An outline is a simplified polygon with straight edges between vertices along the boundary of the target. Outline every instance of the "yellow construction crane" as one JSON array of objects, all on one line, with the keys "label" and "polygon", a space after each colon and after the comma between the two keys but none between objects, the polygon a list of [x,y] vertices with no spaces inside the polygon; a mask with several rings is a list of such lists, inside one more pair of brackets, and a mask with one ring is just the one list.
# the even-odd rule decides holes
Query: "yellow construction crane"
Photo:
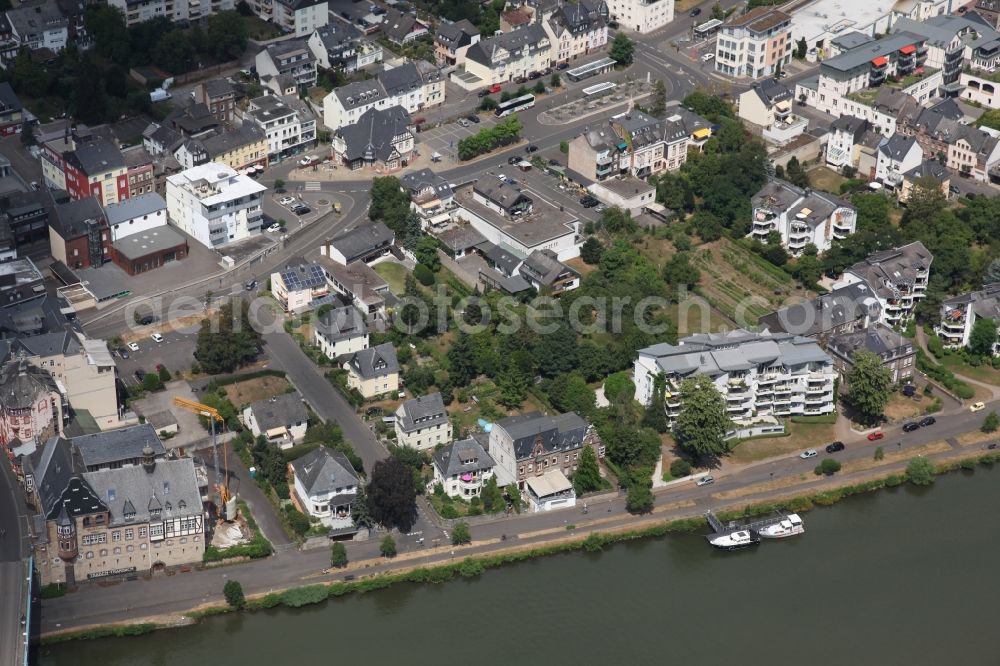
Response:
[{"label": "yellow construction crane", "polygon": [[[236,512],[235,498],[231,493],[226,482],[219,464],[218,450],[216,440],[216,420],[224,425],[225,421],[216,409],[205,404],[179,397],[175,397],[173,401],[175,405],[209,419],[211,426],[214,465],[216,474],[215,487],[220,497],[220,508],[224,519],[231,520],[235,518]],[[227,460],[225,460],[226,469],[228,470]]]}]

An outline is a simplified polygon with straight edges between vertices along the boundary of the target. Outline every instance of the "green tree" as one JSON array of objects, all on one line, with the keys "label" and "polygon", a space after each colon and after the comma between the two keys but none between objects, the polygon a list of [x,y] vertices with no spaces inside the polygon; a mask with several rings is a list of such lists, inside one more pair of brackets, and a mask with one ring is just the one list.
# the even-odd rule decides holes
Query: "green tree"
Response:
[{"label": "green tree", "polygon": [[164,366],[160,365],[158,372],[158,376],[161,381],[165,383],[171,379],[171,374],[169,370]]},{"label": "green tree", "polygon": [[440,246],[439,242],[436,238],[429,236],[422,236],[416,244],[414,251],[418,261],[432,271],[436,273],[440,269],[441,265],[440,258],[437,251]]},{"label": "green tree", "polygon": [[881,417],[892,393],[892,375],[890,370],[883,366],[879,356],[869,351],[860,350],[855,352],[851,369],[847,372],[848,392],[847,397],[852,407],[864,422],[873,423]]},{"label": "green tree", "polygon": [[690,463],[682,458],[676,458],[670,465],[669,470],[672,477],[677,478],[681,478],[689,475],[691,471],[691,467]]},{"label": "green tree", "polygon": [[245,595],[241,583],[235,580],[231,579],[225,583],[223,591],[224,597],[228,605],[232,608],[239,610],[245,606]]},{"label": "green tree", "polygon": [[693,288],[700,280],[700,270],[691,263],[689,253],[685,252],[676,252],[665,264],[663,270],[663,277],[668,286],[674,289],[679,289],[680,287]]},{"label": "green tree", "polygon": [[915,485],[922,486],[926,486],[934,483],[934,473],[935,469],[933,463],[927,458],[923,456],[917,456],[909,461],[906,468],[906,478]]},{"label": "green tree", "polygon": [[626,499],[626,510],[633,514],[643,514],[652,512],[654,502],[654,497],[650,487],[643,483],[633,483],[628,489]]},{"label": "green tree", "polygon": [[471,534],[469,526],[465,521],[458,521],[453,527],[451,535],[451,539],[452,545],[461,545],[471,543]]},{"label": "green tree", "polygon": [[280,190],[284,188],[285,184],[285,182],[282,178],[277,178],[274,182],[274,187],[276,190]]},{"label": "green tree", "polygon": [[595,391],[589,386],[581,373],[574,372],[567,375],[563,374],[555,377],[547,384],[546,389],[549,398],[553,405],[562,412],[575,412],[586,418],[592,415],[596,407],[596,398]]},{"label": "green tree", "polygon": [[649,109],[650,114],[657,117],[662,117],[666,115],[667,105],[667,93],[665,84],[663,80],[657,80],[654,84],[651,105]]},{"label": "green tree", "polygon": [[720,21],[725,19],[725,12],[718,1],[716,1],[711,8],[711,12],[712,18]]},{"label": "green tree", "polygon": [[359,482],[357,488],[357,492],[354,504],[351,509],[351,517],[355,526],[359,528],[368,529],[374,526],[375,522],[369,509],[367,494],[364,483]]},{"label": "green tree", "polygon": [[586,445],[581,453],[578,465],[572,479],[575,491],[579,495],[598,490],[603,486],[596,455],[592,447]]},{"label": "green tree", "polygon": [[386,535],[382,540],[380,544],[380,552],[383,557],[392,558],[396,556],[397,552],[396,542],[391,535]]},{"label": "green tree", "polygon": [[633,401],[635,394],[635,385],[631,379],[628,372],[622,371],[611,375],[607,378],[604,384],[604,388],[605,396],[610,403],[617,404],[628,404]]},{"label": "green tree", "polygon": [[996,411],[992,411],[985,417],[980,430],[985,433],[992,433],[1000,429],[1000,415],[998,415]]},{"label": "green tree", "polygon": [[151,392],[163,389],[163,384],[158,374],[156,373],[150,372],[145,374],[142,381],[142,386],[145,391],[149,391]]},{"label": "green tree", "polygon": [[198,335],[195,356],[206,373],[214,375],[231,373],[239,366],[256,359],[259,353],[261,342],[261,334],[252,327],[249,316],[249,303],[240,300],[235,311],[233,303],[227,302],[215,316],[216,323],[209,319],[203,321]]},{"label": "green tree", "polygon": [[996,109],[991,109],[984,112],[978,119],[976,124],[981,127],[985,127],[1000,130],[1000,110]]},{"label": "green tree", "polygon": [[984,281],[989,284],[1000,282],[1000,258],[992,260],[987,268]]},{"label": "green tree", "polygon": [[414,267],[413,274],[414,278],[424,286],[432,286],[435,282],[435,276],[431,269],[423,263],[419,263]]},{"label": "green tree", "polygon": [[335,542],[331,548],[331,566],[337,568],[344,568],[348,563],[348,557],[346,549],[342,542]]},{"label": "green tree", "polygon": [[796,46],[795,53],[795,57],[800,60],[804,60],[806,57],[808,49],[808,46],[805,38],[803,37],[797,41]]},{"label": "green tree", "polygon": [[786,179],[794,185],[805,188],[809,186],[809,181],[808,176],[796,157],[792,156],[788,162],[785,169]]},{"label": "green tree", "polygon": [[223,11],[210,16],[208,20],[207,40],[214,57],[221,62],[239,58],[243,53],[246,47],[247,39],[245,23],[238,13],[233,11]]},{"label": "green tree", "polygon": [[399,179],[394,176],[373,177],[369,193],[371,202],[368,213],[370,219],[383,221],[400,238],[405,236],[410,209],[410,196],[402,189]]},{"label": "green tree", "polygon": [[873,456],[873,460],[879,461],[884,459],[884,450],[882,446],[880,446],[875,449]]},{"label": "green tree", "polygon": [[497,401],[506,408],[511,409],[520,407],[526,398],[529,385],[529,378],[524,375],[521,370],[512,364],[508,364],[496,381],[499,394]]},{"label": "green tree", "polygon": [[466,333],[460,330],[447,353],[449,374],[454,384],[459,387],[466,386],[479,374],[478,366],[476,360],[476,352],[474,348],[472,338]]},{"label": "green tree", "polygon": [[608,53],[609,57],[616,61],[619,66],[628,66],[632,64],[634,57],[635,44],[630,38],[623,33],[619,32],[615,36],[610,46]]},{"label": "green tree", "polygon": [[368,489],[368,508],[375,522],[387,527],[396,527],[403,531],[409,531],[416,519],[416,493],[413,472],[395,457],[390,457],[376,462],[373,468]]},{"label": "green tree", "polygon": [[481,498],[484,510],[488,513],[495,513],[503,510],[504,506],[503,494],[498,485],[495,476],[491,476],[484,485],[481,494]]},{"label": "green tree", "polygon": [[970,335],[968,348],[971,353],[978,356],[992,356],[994,346],[997,342],[997,324],[993,319],[984,317],[978,317],[973,325]]},{"label": "green tree", "polygon": [[558,89],[561,85],[561,79],[559,73],[553,73],[550,79],[550,87],[554,89]]},{"label": "green tree", "polygon": [[595,237],[590,235],[580,248],[580,255],[582,260],[589,265],[595,265],[599,264],[604,251],[604,245]]},{"label": "green tree", "polygon": [[505,487],[506,495],[512,508],[519,514],[524,505],[524,503],[519,489],[516,483],[512,483]]},{"label": "green tree", "polygon": [[731,425],[726,413],[725,402],[710,378],[703,374],[686,380],[681,384],[680,397],[682,405],[674,426],[674,437],[680,447],[691,454],[700,458],[711,458],[724,454],[728,449],[724,437]]},{"label": "green tree", "polygon": [[833,458],[824,458],[822,462],[815,467],[814,472],[817,476],[823,475],[830,476],[841,470],[841,463]]}]

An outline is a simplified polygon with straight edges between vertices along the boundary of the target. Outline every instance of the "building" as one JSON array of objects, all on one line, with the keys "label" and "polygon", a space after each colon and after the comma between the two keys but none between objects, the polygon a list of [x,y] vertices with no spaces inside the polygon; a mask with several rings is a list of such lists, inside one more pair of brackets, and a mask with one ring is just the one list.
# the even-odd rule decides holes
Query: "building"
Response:
[{"label": "building", "polygon": [[536,23],[505,33],[500,33],[471,45],[466,53],[465,72],[460,76],[452,75],[453,80],[468,91],[528,77],[532,72],[540,72],[551,65],[551,40],[543,27]]},{"label": "building", "polygon": [[347,373],[347,385],[349,389],[356,389],[364,398],[369,399],[380,395],[393,394],[397,392],[399,387],[399,376],[400,368],[393,345],[387,342],[373,347],[369,347],[354,353],[348,357],[343,366]]},{"label": "building", "polygon": [[874,253],[864,260],[845,270],[840,280],[832,285],[833,289],[863,282],[878,300],[880,308],[880,322],[890,326],[903,326],[910,318],[916,305],[926,294],[930,267],[934,256],[918,241],[901,247]]},{"label": "building", "polygon": [[266,95],[250,100],[248,108],[244,113],[244,123],[252,123],[265,132],[267,140],[268,158],[272,160],[286,157],[314,146],[317,139],[316,120],[312,113],[301,100],[293,96],[278,97],[273,95]]},{"label": "building", "polygon": [[924,19],[900,18],[894,22],[893,32],[915,34],[923,37],[927,51],[926,66],[939,70],[942,76],[940,95],[955,95],[961,90],[960,75],[966,65],[988,70],[996,67],[1000,58],[1000,33],[976,18],[959,15],[941,15]]},{"label": "building", "polygon": [[367,264],[363,261],[355,261],[347,265],[338,262],[324,255],[317,260],[322,265],[331,289],[342,295],[369,319],[385,318],[387,305],[396,303],[395,298],[390,291],[387,282]]},{"label": "building", "polygon": [[194,463],[191,459],[157,460],[151,448],[147,448],[140,464],[85,471],[80,454],[67,439],[54,437],[24,461],[24,483],[30,503],[37,513],[33,541],[36,565],[42,585],[57,583],[73,585],[80,581],[113,578],[200,563],[204,553],[204,513]]},{"label": "building", "polygon": [[404,45],[417,40],[430,34],[428,26],[419,20],[415,14],[401,12],[391,6],[383,16],[381,27],[383,34],[392,42],[398,45]]},{"label": "building", "polygon": [[857,167],[859,160],[857,150],[865,134],[869,129],[869,122],[863,119],[848,115],[842,115],[831,124],[826,147],[825,156],[827,165],[837,169],[845,167]]},{"label": "building", "polygon": [[602,181],[613,176],[628,175],[641,179],[667,171],[677,171],[686,160],[689,147],[700,148],[711,135],[711,124],[697,115],[679,107],[670,108],[671,115],[664,119],[655,118],[640,111],[632,111],[612,117],[607,126],[585,131],[570,142],[567,163],[569,170],[590,181]]},{"label": "building", "polygon": [[233,0],[212,0],[209,4],[198,0],[146,0],[142,2],[131,2],[127,0],[109,0],[108,4],[118,9],[125,17],[126,25],[130,27],[155,18],[165,17],[175,23],[184,24],[201,21],[216,13],[223,11],[234,11],[237,3]]},{"label": "building", "polygon": [[381,222],[371,222],[343,232],[330,239],[321,249],[321,254],[343,265],[347,265],[357,261],[370,262],[391,252],[392,247],[395,239],[394,232]]},{"label": "building", "polygon": [[894,190],[902,187],[903,174],[919,166],[923,161],[924,156],[921,148],[913,137],[896,133],[880,145],[877,158],[875,179],[888,188]]},{"label": "building", "polygon": [[783,11],[767,6],[755,8],[745,14],[732,17],[722,25],[717,41],[715,55],[715,71],[733,77],[756,79],[776,75],[790,63],[792,54],[791,17]]},{"label": "building", "polygon": [[[991,319],[1000,324],[1000,283],[988,284],[981,290],[960,295],[946,300],[942,303],[940,311],[940,322],[934,329],[947,349],[959,349],[968,347],[972,330],[977,320],[981,318]],[[1000,355],[1000,342],[993,345],[993,356]]]},{"label": "building", "polygon": [[383,51],[381,46],[366,39],[359,29],[350,24],[337,21],[320,28],[311,34],[307,43],[317,62],[318,66],[324,69],[336,69],[348,74],[383,60]]},{"label": "building", "polygon": [[369,333],[364,317],[360,311],[352,305],[335,308],[316,318],[313,324],[313,342],[327,358],[332,360],[353,354],[367,348],[369,344]]},{"label": "building", "polygon": [[244,409],[242,415],[244,425],[257,437],[263,436],[268,442],[286,450],[301,442],[305,436],[308,424],[308,414],[301,397],[297,392],[290,392],[254,402]]},{"label": "building", "polygon": [[369,79],[350,83],[334,90],[324,98],[323,107],[324,125],[334,131],[342,127],[355,124],[367,111],[374,109],[383,109],[393,106],[383,84],[377,79]]},{"label": "building", "polygon": [[794,304],[758,318],[758,328],[775,333],[785,333],[815,339],[824,348],[830,337],[866,329],[880,319],[880,303],[864,283],[856,283],[821,295],[813,299]]},{"label": "building", "polygon": [[52,256],[71,268],[99,267],[111,259],[111,236],[104,210],[94,196],[57,205],[49,221],[49,237]]},{"label": "building", "polygon": [[156,191],[162,193],[157,189],[158,185],[163,185],[162,180],[158,175],[162,176],[166,165],[154,163],[151,155],[140,144],[121,151],[125,161],[128,192],[128,198],[136,197]]},{"label": "building", "polygon": [[946,199],[950,197],[951,172],[946,167],[935,160],[925,160],[919,165],[904,173],[902,183],[898,195],[898,201],[903,204],[907,202],[915,187],[921,181],[926,182],[929,178],[937,183],[943,195]]},{"label": "building", "polygon": [[813,244],[820,253],[830,249],[834,240],[842,240],[856,231],[857,211],[849,202],[826,192],[815,190],[799,188],[783,180],[772,178],[765,185],[751,200],[753,218],[750,237],[766,243],[770,233],[775,230],[780,234],[782,245],[794,256],[800,256],[809,244]]},{"label": "building", "polygon": [[579,287],[581,277],[580,273],[560,261],[552,250],[545,249],[534,251],[518,264],[518,272],[536,292],[553,296],[558,296]]},{"label": "building", "polygon": [[619,23],[627,30],[633,30],[641,34],[653,32],[663,27],[674,20],[674,0],[610,0],[607,4],[610,19]]},{"label": "building", "polygon": [[286,312],[293,313],[300,313],[315,309],[318,301],[325,302],[325,298],[330,292],[322,266],[316,263],[301,263],[294,265],[287,265],[284,270],[274,271],[270,277],[271,293]]},{"label": "building", "polygon": [[568,62],[585,55],[606,49],[608,42],[607,18],[610,10],[605,0],[579,0],[581,2],[562,4],[542,21],[542,25],[549,37],[552,48],[551,59],[555,62]]},{"label": "building", "polygon": [[456,22],[442,21],[438,26],[434,37],[435,43],[435,55],[438,65],[457,66],[464,64],[467,52],[470,46],[479,42],[481,36],[479,30],[470,22],[466,18]]},{"label": "building", "polygon": [[8,44],[3,47],[4,61],[13,61],[20,49],[26,48],[30,51],[47,50],[53,54],[58,53],[67,46],[69,35],[69,22],[61,10],[56,0],[40,0],[42,1],[21,4],[15,8],[7,9],[4,13],[7,30],[0,31],[8,33]]},{"label": "building", "polygon": [[229,167],[213,163],[208,163],[184,171],[167,179],[167,204],[169,219],[177,227],[207,247],[212,248],[242,240],[260,233],[263,216],[261,205],[262,194],[267,188],[247,176],[241,175]]},{"label": "building", "polygon": [[758,82],[751,89],[739,95],[738,114],[741,119],[761,128],[762,136],[769,142],[780,145],[787,143],[804,132],[808,125],[808,120],[792,113],[793,91],[772,77]]},{"label": "building", "polygon": [[152,230],[132,234],[113,243],[111,257],[113,262],[130,275],[137,275],[185,258],[189,252],[189,247],[185,237],[169,226],[163,226]]},{"label": "building", "polygon": [[536,202],[518,189],[508,184],[502,175],[496,176],[483,176],[472,186],[455,194],[459,206],[454,213],[455,217],[466,221],[488,241],[498,246],[504,246],[519,257],[526,257],[536,250],[552,249],[559,261],[566,261],[579,255],[582,239],[579,234],[580,221],[568,211],[563,211],[542,200]]},{"label": "building", "polygon": [[530,477],[526,480],[527,498],[527,503],[533,512],[548,511],[557,509],[570,508],[576,505],[576,494],[572,483],[569,478],[557,469],[552,469],[539,476]]},{"label": "building", "polygon": [[300,37],[308,36],[318,29],[327,25],[329,21],[329,8],[326,0],[259,0],[262,8],[271,10],[270,16],[266,16],[267,12],[261,17],[272,22],[285,32]]},{"label": "building", "polygon": [[[316,59],[305,39],[293,39],[272,43],[256,55],[255,62],[258,75],[262,82],[269,78],[287,77],[297,89],[308,88],[316,85],[317,77]],[[314,25],[303,33],[295,33],[301,36],[309,35],[318,25]],[[325,3],[322,2],[309,7],[323,8],[323,14],[326,15]],[[302,0],[307,3],[312,0]]]},{"label": "building", "polygon": [[195,101],[205,105],[211,114],[221,123],[233,123],[236,116],[236,89],[233,83],[226,79],[209,79],[198,84],[193,91]]},{"label": "building", "polygon": [[725,400],[727,415],[737,426],[747,425],[766,417],[831,414],[835,411],[834,392],[835,371],[832,359],[811,339],[790,334],[769,332],[755,333],[737,329],[726,333],[698,334],[681,339],[677,345],[662,343],[639,350],[634,369],[637,401],[649,406],[654,394],[654,381],[659,374],[666,378],[665,399],[668,419],[673,424],[683,407],[680,397],[681,384],[685,379],[697,376],[707,376]]},{"label": "building", "polygon": [[425,108],[443,104],[445,100],[444,84],[445,80],[439,68],[425,61],[411,61],[392,68],[385,68],[377,75],[391,103],[402,107],[411,114]]},{"label": "building", "polygon": [[149,455],[149,449],[156,460],[166,459],[166,450],[153,426],[146,423],[103,432],[78,436],[70,438],[71,443],[78,453],[86,471],[91,472],[107,469],[116,469],[128,466],[140,466],[143,459]]},{"label": "building", "polygon": [[1000,139],[993,135],[977,127],[961,126],[959,133],[948,145],[947,158],[947,166],[967,177],[971,177],[980,182],[991,182],[991,174],[997,167],[1000,162]]},{"label": "building", "polygon": [[[172,152],[181,168],[186,169],[210,162],[224,164],[239,172],[245,172],[249,169],[268,167],[268,157],[271,152],[267,134],[264,129],[249,121],[239,126],[213,130],[207,134],[185,140]],[[276,149],[281,147],[280,141],[276,140]]]},{"label": "building", "polygon": [[881,359],[883,367],[890,370],[893,383],[897,384],[902,383],[912,377],[915,371],[916,348],[912,341],[904,337],[885,324],[875,324],[866,329],[839,335],[829,339],[827,350],[833,359],[836,370],[845,380],[853,366],[854,355],[860,351],[867,351],[875,354]]},{"label": "building", "polygon": [[0,136],[10,136],[21,132],[23,121],[23,106],[19,99],[8,82],[0,82]]},{"label": "building", "polygon": [[47,292],[44,282],[44,276],[28,256],[16,259],[0,262],[0,305],[7,308],[26,302],[44,298]]},{"label": "building", "polygon": [[39,154],[44,180],[51,189],[66,190],[72,199],[77,200],[93,196],[103,205],[114,203],[129,196],[128,169],[121,151],[111,141],[98,137],[71,136],[60,140],[43,143]]},{"label": "building", "polygon": [[0,443],[8,459],[15,457],[15,450],[24,445],[37,446],[51,437],[63,434],[63,429],[68,413],[68,406],[61,391],[52,376],[45,370],[35,366],[24,359],[8,357],[0,368]]},{"label": "building", "polygon": [[113,243],[133,234],[147,232],[167,225],[167,213],[165,200],[159,195],[155,193],[149,193],[114,204],[110,204],[104,207],[104,214],[110,234],[110,238]]},{"label": "building", "polygon": [[341,127],[334,132],[332,139],[332,148],[335,162],[353,171],[368,169],[374,170],[380,173],[396,171],[407,166],[412,158],[415,146],[415,135],[411,129],[410,118],[405,109],[399,106],[394,106],[382,110],[373,108],[366,111],[355,123]]},{"label": "building", "polygon": [[311,517],[318,518],[326,525],[334,529],[347,528],[353,526],[352,509],[358,490],[359,480],[350,462],[343,453],[324,446],[320,447],[287,464],[293,480],[293,500],[299,510]]},{"label": "building", "polygon": [[654,208],[658,206],[655,200],[656,188],[644,180],[631,176],[623,176],[619,175],[596,182],[588,186],[588,192],[607,206],[617,207],[630,212],[633,216],[641,214],[648,208]]},{"label": "building", "polygon": [[0,194],[0,220],[13,234],[15,244],[19,246],[24,245],[48,238],[48,223],[49,211],[47,206],[51,205],[51,199],[47,193],[40,191],[29,191],[25,192],[14,191]]},{"label": "building", "polygon": [[441,484],[447,495],[468,500],[481,495],[484,486],[494,475],[494,460],[474,437],[454,442],[434,451],[431,456],[434,473],[434,484]]},{"label": "building", "polygon": [[450,222],[451,217],[449,211],[454,205],[454,193],[448,181],[427,168],[408,172],[400,177],[400,182],[403,189],[409,193],[411,202],[411,209],[420,216],[423,230],[435,228]]},{"label": "building", "polygon": [[494,471],[499,485],[504,486],[514,483],[523,491],[528,480],[555,471],[564,478],[569,479],[578,466],[580,454],[585,446],[591,446],[599,457],[603,457],[603,448],[594,427],[574,412],[549,416],[534,412],[504,418],[494,424],[489,434],[489,452],[495,463]]},{"label": "building", "polygon": [[423,396],[409,399],[400,404],[395,413],[395,425],[396,441],[398,445],[424,451],[452,442],[452,427],[440,391]]}]

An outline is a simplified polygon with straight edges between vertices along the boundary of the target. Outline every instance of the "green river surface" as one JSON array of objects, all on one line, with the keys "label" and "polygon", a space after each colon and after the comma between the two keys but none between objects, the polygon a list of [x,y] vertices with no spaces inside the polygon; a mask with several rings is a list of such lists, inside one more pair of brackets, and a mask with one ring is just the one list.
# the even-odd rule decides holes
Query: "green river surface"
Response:
[{"label": "green river surface", "polygon": [[79,642],[41,648],[41,666],[181,666],[343,664],[521,665],[526,664],[929,664],[1000,664],[1000,574],[1000,515],[1000,469],[979,468],[943,476],[930,488],[901,487],[849,499],[805,514],[806,534],[731,553],[714,551],[700,535],[681,535],[617,545],[597,554],[565,554],[489,571],[479,578],[436,585],[402,585],[299,610],[284,609],[210,618],[193,627],[158,632],[142,637]]}]

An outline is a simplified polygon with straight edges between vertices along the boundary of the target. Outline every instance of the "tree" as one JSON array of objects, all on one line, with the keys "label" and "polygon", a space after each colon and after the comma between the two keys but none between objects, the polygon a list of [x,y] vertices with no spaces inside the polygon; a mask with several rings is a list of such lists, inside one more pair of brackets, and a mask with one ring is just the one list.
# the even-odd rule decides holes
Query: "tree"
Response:
[{"label": "tree", "polygon": [[476,359],[476,353],[471,337],[465,332],[460,330],[447,354],[449,375],[455,385],[460,387],[468,385],[479,374]]},{"label": "tree", "polygon": [[383,557],[392,558],[396,556],[397,552],[396,542],[391,535],[386,535],[380,543],[380,552]]},{"label": "tree", "polygon": [[526,398],[530,380],[514,364],[509,364],[495,381],[500,393],[497,399],[498,403],[509,409],[519,408]]},{"label": "tree", "polygon": [[495,475],[490,477],[483,487],[480,495],[484,510],[488,513],[495,513],[503,510],[504,506],[503,495],[497,483]]},{"label": "tree", "polygon": [[808,47],[806,40],[803,36],[796,42],[795,56],[797,59],[802,60],[806,58]]},{"label": "tree", "polygon": [[906,468],[906,478],[915,485],[922,486],[926,486],[934,483],[934,465],[929,459],[923,456],[919,456],[910,460]]},{"label": "tree", "polygon": [[373,177],[369,193],[371,202],[368,213],[370,219],[382,221],[400,237],[404,237],[406,230],[406,224],[410,211],[410,197],[401,187],[399,179],[393,176]]},{"label": "tree", "polygon": [[809,181],[808,176],[795,156],[792,156],[788,162],[785,169],[785,176],[788,181],[794,185],[805,188],[809,186]]},{"label": "tree", "polygon": [[649,110],[651,115],[658,117],[665,117],[667,106],[667,93],[665,84],[663,80],[657,80],[653,87],[652,102]]},{"label": "tree", "polygon": [[249,316],[249,304],[241,299],[238,303],[238,311],[234,311],[234,304],[229,302],[222,306],[216,317],[216,326],[210,318],[203,321],[198,335],[195,356],[206,373],[214,375],[231,373],[239,366],[256,359],[259,353],[261,342],[261,334],[252,327]]},{"label": "tree", "polygon": [[725,19],[725,12],[720,3],[716,1],[711,8],[711,12],[712,18],[720,21]]},{"label": "tree", "polygon": [[375,524],[369,508],[365,486],[362,482],[357,485],[357,492],[356,497],[351,509],[351,515],[354,525],[359,528],[369,529]]},{"label": "tree", "polygon": [[537,95],[544,94],[546,90],[546,86],[542,80],[538,80],[533,88],[533,92]]},{"label": "tree", "polygon": [[285,182],[282,178],[277,178],[274,182],[274,187],[276,190],[280,190],[284,188],[285,184]]},{"label": "tree", "polygon": [[892,390],[892,372],[882,365],[881,358],[875,353],[862,350],[854,353],[851,369],[847,372],[848,392],[847,396],[851,405],[864,422],[871,423],[880,418],[891,396]]},{"label": "tree", "polygon": [[163,388],[163,384],[158,374],[150,372],[145,374],[142,381],[143,390],[151,392],[158,391]]},{"label": "tree", "polygon": [[1000,110],[995,109],[991,109],[982,114],[977,121],[977,125],[981,127],[987,127],[993,129],[1000,129]]},{"label": "tree", "polygon": [[562,412],[575,412],[586,418],[593,414],[596,407],[596,392],[588,385],[584,376],[579,372],[574,372],[568,375],[558,375],[547,384],[546,388],[549,398],[553,405]]},{"label": "tree", "polygon": [[636,388],[629,376],[628,372],[622,371],[611,375],[607,378],[604,384],[604,393],[608,401],[614,404],[626,404],[631,403],[634,398]]},{"label": "tree", "polygon": [[603,484],[599,469],[597,458],[592,447],[586,445],[581,453],[578,465],[572,479],[574,488],[577,494],[580,495],[601,489]]},{"label": "tree", "polygon": [[1000,282],[1000,257],[991,261],[987,269],[985,276],[985,282],[990,284]]},{"label": "tree", "polygon": [[634,514],[642,514],[651,512],[653,508],[654,498],[650,487],[643,483],[633,483],[628,489],[626,500],[626,510]]},{"label": "tree", "polygon": [[435,278],[434,274],[430,268],[422,263],[418,263],[413,270],[413,277],[424,286],[432,286],[435,282]]},{"label": "tree", "polygon": [[558,89],[561,85],[561,79],[559,73],[553,73],[550,79],[550,87],[554,89]]},{"label": "tree", "polygon": [[342,542],[335,542],[331,548],[331,566],[337,568],[344,568],[348,563],[348,558],[346,548]]},{"label": "tree", "polygon": [[676,458],[669,467],[670,475],[675,478],[681,478],[689,475],[691,471],[691,467],[690,463],[682,458]]},{"label": "tree", "polygon": [[583,244],[580,249],[580,255],[582,260],[589,265],[595,265],[599,264],[605,248],[601,242],[595,236],[590,236]]},{"label": "tree", "polygon": [[376,462],[372,470],[371,480],[368,487],[368,508],[374,521],[386,527],[396,527],[403,531],[409,531],[416,519],[416,494],[412,471],[395,457],[390,457]]},{"label": "tree", "polygon": [[158,372],[158,376],[161,381],[165,383],[171,379],[171,374],[169,370],[164,366],[160,365]]},{"label": "tree", "polygon": [[998,415],[996,411],[992,411],[985,417],[980,430],[985,433],[991,433],[1000,429],[1000,415]]},{"label": "tree", "polygon": [[247,39],[245,23],[237,12],[229,11],[222,11],[208,18],[207,43],[216,59],[222,62],[239,58],[245,50]]},{"label": "tree", "polygon": [[815,467],[814,472],[817,476],[825,475],[829,476],[841,470],[841,463],[833,458],[825,458],[822,462]]},{"label": "tree", "polygon": [[231,579],[225,583],[223,591],[225,600],[230,607],[239,610],[245,606],[245,597],[241,583],[235,580]]},{"label": "tree", "polygon": [[618,32],[612,42],[608,52],[609,57],[616,61],[619,66],[627,67],[633,63],[635,45],[633,41],[623,33]]},{"label": "tree", "polygon": [[971,353],[978,356],[992,356],[994,346],[997,342],[997,324],[992,318],[978,317],[973,325],[970,335],[968,348]]},{"label": "tree", "polygon": [[616,206],[612,206],[605,209],[601,214],[600,223],[608,232],[613,233],[626,232],[631,233],[637,229],[637,225],[631,216],[631,212]]},{"label": "tree", "polygon": [[433,237],[424,235],[417,242],[414,249],[414,253],[418,261],[432,272],[436,273],[440,269],[441,265],[440,258],[437,251],[439,247],[439,241]]},{"label": "tree", "polygon": [[724,437],[730,426],[730,421],[726,414],[725,402],[711,379],[703,375],[685,379],[681,385],[680,398],[682,405],[674,426],[674,437],[681,448],[700,458],[709,458],[721,455],[728,450]]},{"label": "tree", "polygon": [[520,491],[516,483],[512,483],[505,487],[506,494],[512,508],[519,514],[523,506],[523,502]]},{"label": "tree", "polygon": [[682,287],[691,288],[699,282],[700,278],[700,270],[690,262],[690,255],[686,252],[678,252],[673,255],[664,266],[663,271],[663,278],[669,287],[674,289],[678,289]]},{"label": "tree", "polygon": [[452,545],[461,545],[471,543],[471,535],[469,526],[465,521],[460,521],[454,524],[451,535]]}]

